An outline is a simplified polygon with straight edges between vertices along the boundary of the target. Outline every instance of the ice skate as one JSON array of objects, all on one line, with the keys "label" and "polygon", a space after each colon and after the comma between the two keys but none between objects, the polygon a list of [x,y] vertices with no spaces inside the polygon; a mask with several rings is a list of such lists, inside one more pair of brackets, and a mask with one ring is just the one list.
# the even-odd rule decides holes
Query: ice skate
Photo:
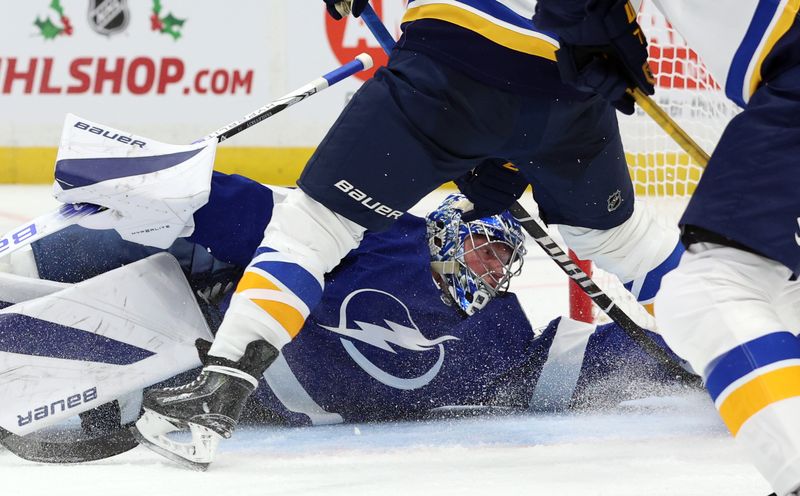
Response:
[{"label": "ice skate", "polygon": [[[209,357],[207,364],[195,380],[182,386],[153,390],[145,394],[143,405],[144,413],[132,429],[134,435],[141,444],[169,459],[194,470],[204,471],[213,460],[214,453],[220,441],[231,437],[246,401],[258,384],[258,379],[278,355],[278,351],[266,341],[259,341],[249,344],[243,357],[237,362],[215,357]],[[167,436],[169,433],[189,431],[192,439],[188,442],[180,442]]]}]

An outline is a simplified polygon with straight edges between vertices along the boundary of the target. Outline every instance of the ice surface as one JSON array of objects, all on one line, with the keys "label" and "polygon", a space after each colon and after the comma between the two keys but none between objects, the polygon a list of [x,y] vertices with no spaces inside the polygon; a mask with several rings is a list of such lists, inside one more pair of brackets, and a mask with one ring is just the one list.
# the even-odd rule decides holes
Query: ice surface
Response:
[{"label": "ice surface", "polygon": [[564,414],[435,420],[420,422],[348,425],[306,428],[244,427],[222,445],[217,460],[205,474],[179,468],[141,447],[114,458],[78,466],[41,465],[24,461],[7,452],[0,452],[3,495],[72,495],[268,495],[524,495],[684,495],[765,495],[770,492],[764,481],[737,450],[704,394],[695,394],[631,402],[609,411]]},{"label": "ice surface", "polygon": [[[141,447],[112,459],[75,466],[44,465],[24,461],[5,451],[0,451],[0,494],[7,496],[67,495],[72,496],[178,495],[182,496],[331,495],[351,496],[502,495],[619,496],[767,495],[771,490],[732,441],[704,393],[686,393],[627,402],[609,410],[558,415],[543,414],[379,424],[364,424],[306,428],[244,427],[220,447],[218,459],[205,474],[180,468]],[[566,279],[535,245],[530,245],[525,274],[512,285],[535,325],[542,325],[567,309]],[[4,187],[0,187],[0,232],[57,206],[49,197],[50,187]],[[414,211],[420,214],[436,203],[438,196],[426,200]]]}]

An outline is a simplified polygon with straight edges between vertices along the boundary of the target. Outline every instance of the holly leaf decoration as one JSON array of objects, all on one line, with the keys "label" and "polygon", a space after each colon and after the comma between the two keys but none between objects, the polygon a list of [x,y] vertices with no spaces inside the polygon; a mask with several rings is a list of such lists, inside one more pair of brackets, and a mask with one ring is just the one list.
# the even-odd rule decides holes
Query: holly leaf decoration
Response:
[{"label": "holly leaf decoration", "polygon": [[59,17],[64,17],[64,12],[60,0],[52,0],[49,7],[55,11],[59,14]]},{"label": "holly leaf decoration", "polygon": [[47,40],[51,40],[56,38],[62,32],[62,28],[55,25],[49,18],[42,20],[37,17],[36,21],[34,23],[41,33],[43,37]]},{"label": "holly leaf decoration", "polygon": [[160,14],[160,12],[162,8],[161,1],[159,0],[153,0],[153,3],[152,12],[156,14],[156,15]]},{"label": "holly leaf decoration", "polygon": [[173,37],[176,41],[181,36],[180,29],[183,25],[186,19],[180,19],[175,16],[171,13],[165,17],[161,19],[163,26],[161,32],[166,33]]}]

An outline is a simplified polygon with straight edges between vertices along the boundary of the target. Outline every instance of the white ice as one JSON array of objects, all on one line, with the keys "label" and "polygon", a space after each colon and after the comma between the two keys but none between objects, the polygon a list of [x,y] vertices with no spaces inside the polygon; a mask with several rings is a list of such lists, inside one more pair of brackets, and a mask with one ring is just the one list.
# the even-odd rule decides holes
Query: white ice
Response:
[{"label": "white ice", "polygon": [[[300,495],[384,496],[397,495],[561,495],[566,496],[689,495],[764,496],[772,491],[733,443],[705,394],[694,392],[637,400],[604,411],[563,414],[528,414],[520,416],[382,424],[365,424],[307,428],[247,427],[239,430],[231,440],[223,443],[217,460],[205,474],[180,468],[141,447],[107,460],[74,466],[38,464],[24,461],[5,451],[0,451],[0,496],[66,495],[71,496],[209,495],[213,496]],[[534,325],[542,325],[567,310],[566,279],[534,244],[530,245],[524,275],[512,285]],[[50,188],[37,186],[0,186],[0,233],[58,205],[49,197]],[[439,192],[421,203],[414,213],[422,213],[440,198]]]}]

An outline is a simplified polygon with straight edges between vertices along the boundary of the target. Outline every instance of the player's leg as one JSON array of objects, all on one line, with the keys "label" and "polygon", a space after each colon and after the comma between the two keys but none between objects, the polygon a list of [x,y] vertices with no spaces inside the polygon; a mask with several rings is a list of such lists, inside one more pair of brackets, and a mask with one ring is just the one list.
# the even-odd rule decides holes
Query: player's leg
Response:
[{"label": "player's leg", "polygon": [[[184,404],[177,409],[168,392],[145,400],[145,408],[182,426],[187,418],[223,437],[229,436],[239,412],[235,407],[203,417],[198,399],[216,383],[214,395],[229,396],[233,406],[246,396],[281,347],[292,340],[322,296],[324,274],[334,268],[348,251],[358,246],[365,229],[385,229],[425,194],[472,168],[506,140],[518,111],[518,98],[483,85],[420,54],[401,50],[394,53],[387,68],[380,69],[374,78],[363,85],[326,136],[299,179],[300,189],[289,194],[286,200],[277,205],[262,242],[240,282],[208,357],[225,365],[207,367]],[[259,346],[258,364],[248,363],[246,349]],[[214,421],[221,415],[231,420],[224,425]],[[204,464],[209,458],[190,460]]]},{"label": "player's leg", "polygon": [[242,319],[240,325],[224,325],[210,354],[235,359],[241,355],[246,345],[257,338],[266,339],[279,348],[291,339],[321,295],[323,274],[333,268],[349,250],[357,245],[364,230],[383,230],[425,194],[473,167],[506,140],[517,112],[519,100],[512,95],[490,88],[442,65],[422,54],[400,51],[393,56],[388,68],[380,70],[373,79],[365,83],[331,129],[306,167],[299,181],[300,190],[290,193],[287,200],[277,205],[263,242],[245,275],[226,319]]},{"label": "player's leg", "polygon": [[797,421],[800,416],[800,344],[795,334],[798,330],[788,328],[776,311],[775,302],[789,282],[790,272],[786,267],[759,255],[717,244],[697,243],[689,247],[678,268],[666,276],[656,302],[660,330],[669,346],[701,375],[722,419],[758,469],[780,494],[797,488],[800,481],[800,428]]},{"label": "player's leg", "polygon": [[678,268],[666,277],[656,303],[661,331],[669,345],[702,374],[723,420],[779,495],[800,489],[800,366],[800,343],[797,339],[797,309],[787,311],[786,304],[797,301],[797,283],[788,280],[800,267],[800,249],[797,244],[800,179],[795,159],[800,151],[800,129],[795,118],[800,110],[800,69],[791,69],[758,89],[745,110],[728,125],[681,221],[684,226],[684,242],[691,243]]},{"label": "player's leg", "polygon": [[683,250],[678,241],[678,228],[657,222],[648,211],[635,203],[634,194],[619,133],[614,109],[598,96],[575,102],[561,100],[552,104],[547,123],[547,132],[532,158],[527,159],[534,167],[521,167],[530,177],[543,220],[557,225],[567,245],[583,259],[593,260],[599,267],[618,276],[642,303],[649,303],[655,295],[663,275],[676,266]]}]

